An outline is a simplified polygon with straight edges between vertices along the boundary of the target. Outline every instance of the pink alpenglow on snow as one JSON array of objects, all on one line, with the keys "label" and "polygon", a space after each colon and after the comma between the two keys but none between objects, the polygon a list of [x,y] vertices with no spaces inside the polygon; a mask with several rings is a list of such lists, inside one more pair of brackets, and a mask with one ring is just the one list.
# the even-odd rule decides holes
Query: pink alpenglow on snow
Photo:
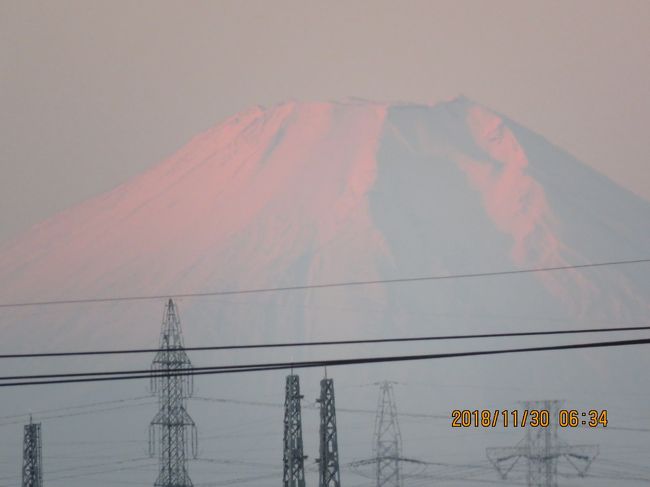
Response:
[{"label": "pink alpenglow on snow", "polygon": [[[288,102],[268,109],[256,107],[232,117],[193,139],[173,156],[117,188],[58,214],[0,248],[0,293],[3,302],[128,295],[184,293],[367,280],[568,265],[645,256],[650,245],[650,205],[601,176],[556,147],[508,119],[463,97],[432,105],[395,104],[354,101],[323,103]],[[255,296],[252,302],[234,301],[216,310],[213,322],[237,328],[235,334],[246,335],[245,324],[262,323],[255,333],[282,336],[354,335],[354,326],[385,333],[391,330],[430,331],[415,315],[449,316],[443,326],[452,328],[472,315],[516,316],[535,307],[548,316],[630,320],[647,312],[648,280],[626,268],[605,268],[594,271],[530,274],[513,281],[465,281],[412,286],[385,285]],[[53,332],[86,334],[82,317],[71,322],[63,311],[49,315]],[[113,318],[109,327],[134,326],[126,315]],[[202,313],[200,299],[186,304],[186,313]],[[5,326],[17,331],[15,340],[29,330],[10,321]],[[109,331],[94,328],[91,335],[98,339]]]},{"label": "pink alpenglow on snow", "polygon": [[[525,152],[510,129],[505,124],[501,117],[480,106],[475,106],[468,110],[467,124],[477,144],[490,157],[485,160],[473,160],[461,157],[459,162],[473,187],[480,191],[486,212],[497,228],[511,236],[513,240],[511,255],[516,264],[542,268],[567,266],[571,263],[563,258],[562,250],[568,250],[554,233],[554,218],[549,207],[543,187],[527,173],[529,164]],[[563,299],[567,298],[566,283],[558,282],[556,274],[542,273],[540,277],[549,289],[557,296]],[[579,271],[569,270],[566,275],[571,276],[574,288],[585,298],[588,293],[594,291],[588,280],[583,277]],[[586,298],[579,302],[581,312],[585,312]]]}]

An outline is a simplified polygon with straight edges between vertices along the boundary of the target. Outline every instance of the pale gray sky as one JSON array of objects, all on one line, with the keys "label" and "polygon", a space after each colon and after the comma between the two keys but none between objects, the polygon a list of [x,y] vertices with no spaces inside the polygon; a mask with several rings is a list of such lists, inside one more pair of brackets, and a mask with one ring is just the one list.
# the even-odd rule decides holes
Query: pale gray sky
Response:
[{"label": "pale gray sky", "polygon": [[631,190],[650,200],[647,123],[650,105],[650,1],[360,1],[70,1],[0,1],[0,167],[0,242],[13,236],[51,214],[121,182],[172,153],[194,135],[252,104],[273,104],[290,98],[327,100],[353,96],[384,100],[433,101],[461,93],[519,121]]}]

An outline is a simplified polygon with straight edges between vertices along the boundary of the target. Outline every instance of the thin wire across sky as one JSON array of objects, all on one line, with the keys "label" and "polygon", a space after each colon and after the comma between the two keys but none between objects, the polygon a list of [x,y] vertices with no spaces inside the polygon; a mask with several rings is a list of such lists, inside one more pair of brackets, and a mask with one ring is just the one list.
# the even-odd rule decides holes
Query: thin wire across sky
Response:
[{"label": "thin wire across sky", "polygon": [[386,284],[407,283],[459,279],[470,279],[545,272],[553,272],[570,270],[650,263],[650,257],[641,259],[623,260],[552,267],[521,269],[461,274],[439,275],[372,280],[351,281],[303,285],[235,290],[230,290],[184,293],[172,293],[164,295],[139,295],[108,297],[82,298],[70,299],[0,303],[0,308],[11,308],[60,305],[102,303],[156,300],[171,298],[196,298],[271,293],[362,286]]},{"label": "thin wire across sky", "polygon": [[[408,355],[373,356],[289,362],[263,363],[193,367],[181,372],[165,371],[163,375],[207,375],[231,373],[258,372],[277,370],[399,362],[551,351],[563,351],[579,349],[637,346],[650,344],[650,338],[565,344],[532,347],[505,348],[444,353]],[[650,330],[650,326],[646,324],[603,328],[553,330],[549,331],[509,332],[482,334],[387,338],[306,342],[190,347],[184,349],[187,351],[230,350],[264,348],[297,347],[440,341],[444,340],[485,339],[594,333],[635,332]],[[455,279],[476,278],[492,276],[507,276],[526,273],[563,271],[573,269],[650,263],[650,259],[635,259],[566,266],[479,273],[363,281],[353,281],[300,286],[179,294],[174,297],[199,297],[291,291],[340,287]],[[150,379],[160,373],[148,370],[137,369],[116,371],[84,371],[54,374],[22,375],[0,377],[0,387],[15,387],[20,386],[143,379]],[[149,353],[158,352],[160,349],[125,349],[117,350],[73,351],[0,355],[0,359],[35,358]],[[144,300],[167,298],[169,296],[145,295],[107,298],[97,298],[0,304],[0,308]]]}]

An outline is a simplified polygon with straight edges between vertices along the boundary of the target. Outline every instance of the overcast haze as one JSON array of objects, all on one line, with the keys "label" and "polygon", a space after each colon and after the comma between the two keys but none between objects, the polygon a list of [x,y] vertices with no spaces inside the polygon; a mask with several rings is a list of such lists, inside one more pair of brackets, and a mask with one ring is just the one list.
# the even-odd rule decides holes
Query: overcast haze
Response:
[{"label": "overcast haze", "polygon": [[0,241],[11,237],[53,213],[122,182],[174,152],[193,135],[254,104],[272,105],[287,99],[326,100],[355,96],[381,100],[434,101],[461,93],[522,123],[634,192],[650,200],[650,173],[647,169],[647,118],[650,111],[650,1],[492,2],[300,2],[296,1],[200,2],[108,2],[74,1],[42,2],[3,0],[0,4],[0,104],[0,162],[3,176],[0,194]]},{"label": "overcast haze", "polygon": [[[374,281],[365,285],[177,299],[187,346],[557,330],[647,324],[650,313],[650,272],[650,180],[647,157],[650,98],[650,1],[410,1],[214,1],[0,1],[0,353],[152,347],[157,343],[164,303],[162,299],[24,306],[25,301],[146,296]],[[515,446],[525,436],[522,428],[450,428],[452,409],[511,409],[526,399],[564,399],[568,408],[609,410],[608,428],[562,428],[558,436],[571,445],[599,445],[600,453],[584,480],[564,458],[558,463],[562,486],[647,485],[650,385],[648,345],[630,346],[469,357],[446,360],[327,368],[336,382],[341,458],[345,487],[368,487],[348,462],[372,458],[376,381],[394,379],[406,458],[431,462],[424,477],[408,479],[407,487],[436,484],[468,487],[476,481],[505,485],[486,458],[486,448]],[[26,413],[43,422],[44,483],[69,487],[153,484],[160,460],[147,458],[147,427],[160,405],[147,394],[147,381],[0,388],[0,487],[18,484]],[[282,466],[284,370],[261,373],[196,377],[198,395],[187,406],[199,429],[200,460],[190,463],[194,486],[279,484]],[[192,353],[195,366],[482,350],[643,338],[648,332],[629,332],[352,346],[322,349],[280,348]],[[20,375],[98,370],[146,370],[154,358],[146,353],[123,357],[2,360],[3,375]],[[318,446],[316,397],[323,369],[301,370],[308,486],[315,486]],[[510,479],[520,486],[528,464],[520,460]],[[403,278],[444,275],[464,278],[396,282]],[[358,97],[378,102],[307,103]],[[31,231],[29,227],[72,206]],[[403,467],[407,476],[424,466]],[[125,181],[127,185],[91,199]],[[591,454],[573,459],[585,465]]]}]

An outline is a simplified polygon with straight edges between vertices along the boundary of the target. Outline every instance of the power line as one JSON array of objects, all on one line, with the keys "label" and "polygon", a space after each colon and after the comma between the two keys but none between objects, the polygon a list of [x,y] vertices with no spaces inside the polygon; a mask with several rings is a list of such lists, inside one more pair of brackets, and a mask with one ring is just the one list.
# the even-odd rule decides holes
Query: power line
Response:
[{"label": "power line", "polygon": [[608,429],[613,430],[627,431],[642,432],[650,432],[650,428],[634,427],[625,427],[617,426],[619,427],[610,426],[612,427],[608,427]]},{"label": "power line", "polygon": [[[230,403],[240,405],[259,406],[273,408],[282,408],[284,404],[278,403],[255,401],[241,400],[229,398],[220,398],[195,396],[191,399],[201,401],[221,403]],[[449,420],[449,414],[434,414],[410,412],[398,412],[398,417],[432,419],[440,419]],[[336,407],[337,412],[367,414],[375,415],[377,410],[346,408]],[[314,402],[304,404],[303,410],[319,410],[319,405]]]},{"label": "power line", "polygon": [[[248,369],[262,370],[268,368],[275,371],[278,366],[282,368],[290,368],[294,364],[316,363],[325,366],[331,363],[335,365],[347,365],[353,363],[369,363],[367,362],[347,362],[350,360],[357,361],[393,361],[412,360],[416,357],[431,358],[442,358],[448,354],[436,354],[432,355],[417,355],[374,357],[346,359],[335,359],[318,361],[265,363],[196,367],[188,367],[181,370],[163,371],[148,369],[141,369],[106,371],[78,372],[30,375],[0,376],[0,381],[32,380],[37,379],[54,379],[82,377],[128,376],[144,374],[149,378],[181,376],[210,371],[244,371]],[[650,338],[644,339],[603,342],[595,342],[595,347],[599,344],[634,344],[647,340],[650,344]],[[541,350],[552,350],[556,348],[538,347],[521,349],[530,351]],[[557,347],[584,348],[578,345],[557,346]],[[476,354],[485,354],[488,352],[476,352]],[[473,352],[462,352],[472,354]],[[453,353],[448,355],[455,356]]]},{"label": "power line", "polygon": [[97,406],[102,406],[110,404],[122,404],[128,402],[139,401],[144,399],[151,400],[151,396],[140,396],[136,397],[96,402],[50,409],[47,409],[32,411],[25,413],[2,416],[0,416],[0,422],[11,419],[20,418],[26,418],[32,415],[36,416],[77,409],[93,408]]},{"label": "power line", "polygon": [[[75,472],[107,466],[111,466],[123,464],[141,462],[141,461],[150,460],[147,456],[143,458],[136,458],[121,460],[110,462],[105,462],[97,464],[83,465],[76,466],[48,471],[48,475]],[[11,476],[5,476],[0,478],[0,481],[4,481],[16,479],[18,476],[13,475]],[[48,478],[47,481],[56,480],[53,478]],[[114,471],[118,471],[121,469],[114,469]]]},{"label": "power line", "polygon": [[413,361],[507,354],[579,349],[619,347],[650,344],[650,338],[625,340],[533,347],[430,354],[388,356],[293,362],[232,365],[204,367],[194,367],[179,371],[167,371],[162,374],[154,372],[143,374],[139,370],[127,371],[57,374],[47,375],[48,380],[32,380],[42,376],[15,376],[22,378],[0,377],[0,381],[21,380],[20,382],[12,382],[0,383],[0,387],[75,383],[126,380],[141,379],[149,379],[162,376],[205,375],[282,370],[290,369],[340,366]]},{"label": "power line", "polygon": [[261,475],[252,476],[246,477],[241,477],[233,479],[222,480],[208,483],[203,483],[197,484],[197,487],[218,487],[238,484],[243,483],[248,483],[256,480],[269,479],[273,478],[279,480],[280,474],[263,474]]},{"label": "power line", "polygon": [[443,280],[454,279],[477,278],[502,276],[543,272],[551,272],[568,270],[633,264],[650,263],[650,258],[643,259],[625,260],[573,265],[488,272],[414,277],[375,280],[351,281],[305,285],[235,290],[214,291],[163,295],[145,295],[87,298],[6,303],[0,303],[0,308],[10,308],[59,305],[99,303],[153,300],[166,299],[170,297],[177,298],[193,298],[268,293],[359,286]]},{"label": "power line", "polygon": [[[121,405],[96,409],[84,410],[72,413],[68,413],[53,415],[40,416],[39,419],[44,420],[48,420],[88,415],[124,409],[145,406],[157,403],[154,401],[150,401],[137,404]],[[24,423],[21,419],[8,422],[1,422],[0,427]]]},{"label": "power line", "polygon": [[[48,482],[91,476],[130,470],[147,468],[155,466],[154,464],[140,464],[140,465],[120,467],[121,468],[114,468],[90,472],[82,472],[74,474],[48,478]],[[138,462],[145,460],[151,460],[147,458],[148,459],[136,459],[117,462],[110,463],[114,465],[125,463]],[[69,469],[65,471],[81,470],[90,467],[81,467],[77,469]]]},{"label": "power line", "polygon": [[[573,334],[602,333],[634,331],[645,331],[650,330],[650,325],[600,328],[539,331],[521,332],[507,332],[476,334],[410,337],[374,339],[338,340],[307,342],[290,342],[266,344],[233,345],[217,346],[185,347],[184,351],[210,351],[256,349],[271,348],[298,347],[348,345],[416,342],[452,340],[520,337],[559,335]],[[157,349],[132,349],[62,352],[53,352],[14,354],[0,354],[0,359],[36,358],[127,354],[157,353],[165,350],[156,348]]]}]

